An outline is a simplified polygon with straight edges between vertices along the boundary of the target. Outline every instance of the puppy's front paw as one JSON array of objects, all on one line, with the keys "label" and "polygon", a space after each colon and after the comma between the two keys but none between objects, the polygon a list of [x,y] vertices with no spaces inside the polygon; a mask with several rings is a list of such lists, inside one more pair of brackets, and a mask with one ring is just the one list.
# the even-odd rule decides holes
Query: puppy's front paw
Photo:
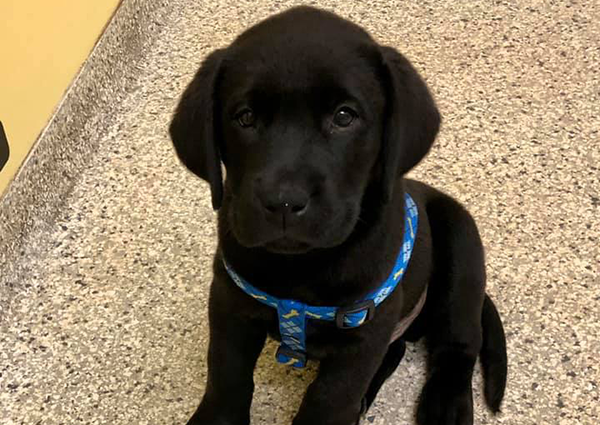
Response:
[{"label": "puppy's front paw", "polygon": [[420,425],[473,425],[473,407],[471,383],[459,383],[453,380],[438,374],[434,374],[428,380],[422,391],[417,412],[417,423]]},{"label": "puppy's front paw", "polygon": [[249,425],[249,422],[232,422],[225,418],[207,418],[195,415],[187,422],[187,425]]},{"label": "puppy's front paw", "polygon": [[249,425],[250,423],[249,419],[234,418],[228,417],[226,413],[220,413],[214,409],[206,408],[205,406],[201,405],[187,423],[187,425]]}]

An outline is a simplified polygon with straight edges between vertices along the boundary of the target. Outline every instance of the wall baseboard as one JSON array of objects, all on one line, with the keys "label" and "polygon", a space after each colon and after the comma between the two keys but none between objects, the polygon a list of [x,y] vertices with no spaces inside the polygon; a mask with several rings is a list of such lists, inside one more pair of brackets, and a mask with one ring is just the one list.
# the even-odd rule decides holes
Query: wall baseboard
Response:
[{"label": "wall baseboard", "polygon": [[[162,17],[168,13],[169,0],[127,0],[122,2],[47,125],[40,135],[20,169],[0,200],[0,322],[15,291],[22,290],[21,286],[26,280],[28,266],[26,259],[20,258],[29,235],[48,235],[65,199],[71,191],[79,175],[89,162],[97,148],[98,134],[103,134],[109,128],[115,105],[119,104],[133,87],[138,73],[136,64],[160,34]],[[45,245],[36,240],[36,247]]]}]

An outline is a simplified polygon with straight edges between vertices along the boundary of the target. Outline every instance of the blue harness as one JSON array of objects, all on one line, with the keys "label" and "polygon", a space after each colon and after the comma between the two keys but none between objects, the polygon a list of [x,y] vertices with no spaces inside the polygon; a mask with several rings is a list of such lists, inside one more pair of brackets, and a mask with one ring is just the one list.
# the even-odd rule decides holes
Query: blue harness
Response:
[{"label": "blue harness", "polygon": [[223,263],[228,273],[237,286],[249,295],[262,303],[277,309],[281,343],[276,355],[278,362],[298,368],[304,367],[306,363],[306,325],[307,319],[334,321],[339,328],[346,329],[358,327],[372,319],[375,312],[375,307],[384,301],[394,290],[400,281],[407,267],[413,248],[418,225],[418,209],[412,198],[406,192],[405,197],[405,220],[403,244],[391,274],[381,286],[367,295],[362,301],[348,307],[310,306],[299,301],[276,298],[254,287],[237,274],[224,259]]}]

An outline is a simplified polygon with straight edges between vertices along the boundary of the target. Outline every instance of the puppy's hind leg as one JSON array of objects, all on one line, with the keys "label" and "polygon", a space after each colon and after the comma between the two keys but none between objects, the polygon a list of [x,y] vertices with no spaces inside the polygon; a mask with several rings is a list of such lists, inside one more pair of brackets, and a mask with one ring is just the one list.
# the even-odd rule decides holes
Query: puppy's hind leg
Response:
[{"label": "puppy's hind leg", "polygon": [[450,197],[441,194],[427,204],[427,212],[430,221],[434,256],[434,269],[424,313],[427,315],[426,341],[428,353],[428,378],[421,395],[417,411],[417,421],[419,425],[471,425],[473,421],[472,380],[473,369],[482,345],[482,310],[485,294],[485,268],[483,247],[474,221],[466,210]]}]

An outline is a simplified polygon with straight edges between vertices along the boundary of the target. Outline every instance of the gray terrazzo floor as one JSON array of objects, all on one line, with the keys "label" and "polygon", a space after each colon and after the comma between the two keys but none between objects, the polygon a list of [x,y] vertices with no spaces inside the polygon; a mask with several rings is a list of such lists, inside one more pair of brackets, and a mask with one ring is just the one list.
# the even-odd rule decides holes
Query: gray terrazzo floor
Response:
[{"label": "gray terrazzo floor", "polygon": [[[487,250],[489,289],[504,319],[509,349],[509,382],[502,414],[494,418],[485,411],[476,376],[476,424],[600,424],[600,279],[599,275],[600,155],[600,4],[595,1],[419,1],[328,1],[310,2],[331,9],[366,27],[377,39],[404,52],[425,76],[446,119],[435,149],[412,174],[450,193],[467,205],[478,221]],[[288,7],[292,2],[247,1],[231,2],[173,0],[160,37],[139,65],[138,86],[118,108],[127,112],[116,117],[109,132],[98,135],[98,153],[77,181],[49,235],[30,235],[21,257],[30,270],[0,325],[0,423],[5,424],[184,424],[202,394],[206,369],[207,319],[206,304],[212,252],[215,246],[215,222],[206,185],[190,176],[176,160],[167,135],[167,125],[176,100],[206,53],[231,41],[238,32],[265,16]],[[254,424],[289,424],[311,375],[273,363],[274,344],[268,344],[256,371],[257,388],[252,412]],[[394,377],[387,383],[365,422],[378,425],[411,423],[416,399],[424,380],[423,348],[411,347]]]}]

